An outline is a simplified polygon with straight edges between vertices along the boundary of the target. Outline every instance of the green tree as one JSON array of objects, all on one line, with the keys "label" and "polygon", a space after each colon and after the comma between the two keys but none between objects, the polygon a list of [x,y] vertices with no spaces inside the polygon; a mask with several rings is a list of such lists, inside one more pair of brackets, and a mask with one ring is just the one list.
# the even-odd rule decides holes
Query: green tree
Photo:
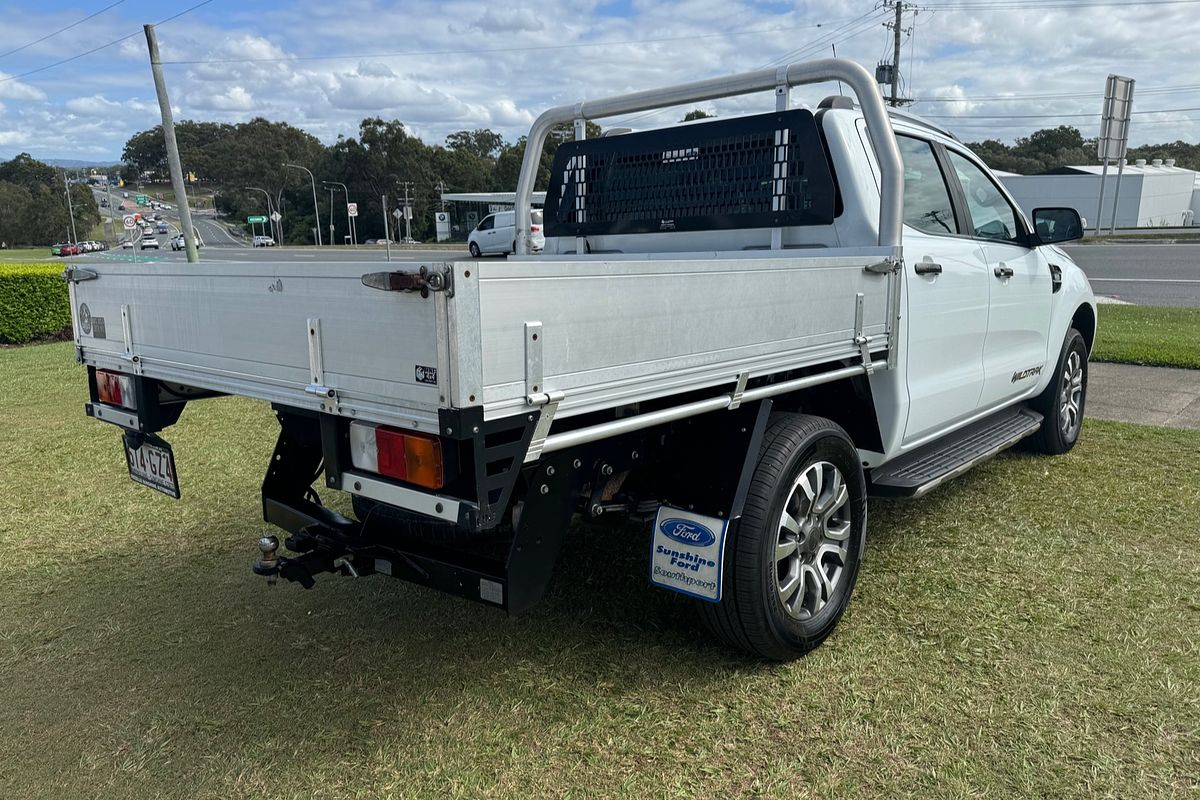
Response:
[{"label": "green tree", "polygon": [[695,109],[688,112],[681,120],[681,122],[690,122],[692,121],[716,117],[716,115],[703,110],[704,109]]}]

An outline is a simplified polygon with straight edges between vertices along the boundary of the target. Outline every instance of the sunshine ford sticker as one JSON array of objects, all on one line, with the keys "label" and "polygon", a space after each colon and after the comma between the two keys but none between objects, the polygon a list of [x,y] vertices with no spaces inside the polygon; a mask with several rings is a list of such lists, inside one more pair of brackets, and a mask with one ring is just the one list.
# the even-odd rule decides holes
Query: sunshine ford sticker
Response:
[{"label": "sunshine ford sticker", "polygon": [[722,583],[722,564],[727,524],[726,520],[701,515],[661,505],[655,521],[652,543],[650,582],[661,587],[716,603],[721,599]]}]

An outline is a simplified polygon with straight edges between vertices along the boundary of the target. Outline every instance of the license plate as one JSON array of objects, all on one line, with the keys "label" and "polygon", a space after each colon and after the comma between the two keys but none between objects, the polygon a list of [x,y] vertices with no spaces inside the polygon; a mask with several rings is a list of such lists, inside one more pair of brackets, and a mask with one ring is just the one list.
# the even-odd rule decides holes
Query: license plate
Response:
[{"label": "license plate", "polygon": [[130,477],[133,481],[178,499],[180,493],[173,452],[169,444],[158,437],[124,435],[124,445]]}]

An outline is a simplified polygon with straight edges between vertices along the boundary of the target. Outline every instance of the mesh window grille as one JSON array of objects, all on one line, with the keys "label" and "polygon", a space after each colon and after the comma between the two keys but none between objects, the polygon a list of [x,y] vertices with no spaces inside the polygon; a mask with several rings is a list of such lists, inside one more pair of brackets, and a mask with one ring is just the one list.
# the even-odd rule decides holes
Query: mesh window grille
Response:
[{"label": "mesh window grille", "polygon": [[545,207],[547,236],[570,236],[830,224],[835,212],[835,187],[815,120],[808,110],[797,110],[563,144],[557,150]]}]

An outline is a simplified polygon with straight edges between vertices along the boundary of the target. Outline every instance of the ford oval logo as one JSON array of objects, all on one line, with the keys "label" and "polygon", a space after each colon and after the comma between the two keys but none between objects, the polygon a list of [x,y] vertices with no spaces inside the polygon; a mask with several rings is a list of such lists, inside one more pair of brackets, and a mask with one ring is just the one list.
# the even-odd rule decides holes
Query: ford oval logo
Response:
[{"label": "ford oval logo", "polygon": [[699,547],[705,547],[713,544],[716,540],[715,534],[708,528],[696,522],[675,518],[671,518],[662,522],[660,526],[661,531],[668,537],[678,542]]}]

